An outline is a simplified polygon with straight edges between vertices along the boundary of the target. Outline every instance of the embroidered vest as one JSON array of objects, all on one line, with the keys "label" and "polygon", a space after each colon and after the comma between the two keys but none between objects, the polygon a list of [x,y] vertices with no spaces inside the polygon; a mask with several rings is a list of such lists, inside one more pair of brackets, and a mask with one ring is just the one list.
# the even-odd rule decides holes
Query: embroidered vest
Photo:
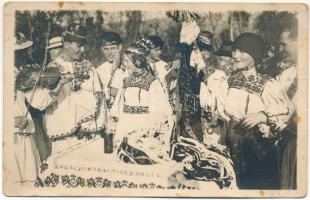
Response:
[{"label": "embroidered vest", "polygon": [[254,94],[260,97],[264,89],[266,82],[272,78],[268,75],[265,75],[257,73],[256,75],[250,75],[250,76],[246,78],[241,71],[238,72],[236,72],[232,73],[228,80],[229,88],[235,88],[243,90],[245,90],[250,93]]},{"label": "embroidered vest", "polygon": [[150,74],[149,74],[144,71],[145,72],[139,73],[135,73],[128,77],[123,80],[123,87],[124,89],[130,87],[137,87],[143,89],[147,91],[149,90],[150,86],[156,78]]}]

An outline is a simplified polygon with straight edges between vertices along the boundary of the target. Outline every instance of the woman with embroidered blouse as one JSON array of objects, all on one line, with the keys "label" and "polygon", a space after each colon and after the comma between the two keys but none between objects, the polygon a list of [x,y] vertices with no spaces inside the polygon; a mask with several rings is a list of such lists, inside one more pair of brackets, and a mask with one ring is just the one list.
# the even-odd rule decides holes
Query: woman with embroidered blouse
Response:
[{"label": "woman with embroidered blouse", "polygon": [[129,48],[125,54],[122,65],[125,66],[129,76],[123,80],[123,89],[120,96],[116,99],[115,104],[111,113],[112,116],[120,116],[116,130],[116,138],[123,139],[118,149],[118,157],[123,161],[127,163],[143,164],[143,165],[159,163],[169,159],[169,155],[171,131],[173,124],[171,119],[172,115],[172,111],[166,94],[163,87],[157,78],[152,75],[148,70],[148,63],[138,47]]},{"label": "woman with embroidered blouse", "polygon": [[267,75],[258,73],[255,68],[262,60],[264,47],[260,37],[252,33],[243,33],[235,39],[233,46],[234,70],[228,80],[228,87],[227,96],[225,100],[225,113],[231,118],[225,140],[227,146],[229,147],[237,176],[237,182],[240,189],[279,189],[279,179],[274,142],[287,124],[291,107],[291,104],[285,91],[277,81]]}]

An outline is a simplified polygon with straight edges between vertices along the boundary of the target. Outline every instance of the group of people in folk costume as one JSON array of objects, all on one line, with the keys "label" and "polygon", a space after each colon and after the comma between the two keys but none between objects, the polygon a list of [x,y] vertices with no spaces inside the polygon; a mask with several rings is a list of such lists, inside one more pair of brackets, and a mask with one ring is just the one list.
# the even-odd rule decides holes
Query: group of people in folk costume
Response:
[{"label": "group of people in folk costume", "polygon": [[[44,69],[27,59],[26,52],[33,42],[26,40],[23,34],[17,33],[15,48],[15,115],[14,152],[19,174],[19,181],[35,181],[39,174],[41,163],[45,161],[50,153],[59,152],[83,139],[93,138],[98,132],[101,136],[113,133],[117,155],[122,162],[145,165],[163,163],[177,157],[183,152],[186,162],[190,160],[190,168],[185,164],[188,177],[201,180],[208,180],[208,174],[198,173],[209,167],[216,171],[224,162],[218,161],[216,166],[203,157],[208,154],[198,153],[208,167],[199,165],[192,149],[199,151],[210,151],[231,160],[238,187],[242,189],[287,189],[296,187],[296,124],[292,122],[296,113],[295,94],[297,86],[296,59],[296,52],[292,51],[296,45],[296,35],[290,30],[284,31],[281,37],[283,48],[278,54],[285,55],[274,65],[266,67],[262,62],[265,51],[262,39],[254,33],[242,33],[232,42],[225,40],[219,50],[214,52],[212,45],[212,34],[207,31],[201,31],[194,20],[183,22],[180,37],[180,58],[168,63],[160,59],[164,44],[160,37],[147,35],[138,39],[133,45],[124,50],[122,38],[116,32],[106,32],[100,37],[101,49],[107,61],[96,68],[87,60],[83,58],[84,45],[87,41],[85,29],[77,23],[68,27],[61,37],[52,38],[49,43],[50,61]],[[39,84],[43,72],[56,70],[62,75],[53,86],[46,87]],[[268,67],[276,67],[279,72],[274,75],[268,75]],[[195,148],[186,148],[193,144]]]}]

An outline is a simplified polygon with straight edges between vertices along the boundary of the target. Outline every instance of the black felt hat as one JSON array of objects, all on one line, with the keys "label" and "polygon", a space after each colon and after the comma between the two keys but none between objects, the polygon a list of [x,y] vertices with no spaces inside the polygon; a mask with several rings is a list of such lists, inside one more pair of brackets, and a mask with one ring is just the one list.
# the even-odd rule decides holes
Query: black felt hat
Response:
[{"label": "black felt hat", "polygon": [[222,45],[220,47],[215,53],[216,55],[221,56],[232,57],[232,53],[233,43],[232,41],[223,41]]}]

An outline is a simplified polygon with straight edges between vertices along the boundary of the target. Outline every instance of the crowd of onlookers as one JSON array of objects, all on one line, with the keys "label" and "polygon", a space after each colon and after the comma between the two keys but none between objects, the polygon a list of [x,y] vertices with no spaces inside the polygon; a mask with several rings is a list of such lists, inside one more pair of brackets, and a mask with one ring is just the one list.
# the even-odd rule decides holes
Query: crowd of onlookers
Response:
[{"label": "crowd of onlookers", "polygon": [[297,129],[294,120],[296,113],[297,67],[297,34],[291,30],[285,30],[281,36],[281,46],[277,50],[273,46],[266,48],[260,36],[253,33],[242,33],[233,41],[224,41],[219,49],[213,49],[211,32],[201,31],[194,21],[184,22],[180,35],[179,58],[168,63],[161,59],[164,41],[156,35],[147,35],[138,39],[129,47],[124,50],[122,38],[116,32],[105,32],[100,38],[101,49],[106,61],[97,67],[83,57],[84,46],[87,42],[85,28],[77,24],[73,24],[59,37],[50,38],[47,49],[49,56],[47,66],[38,66],[27,55],[27,49],[31,47],[33,41],[28,41],[22,33],[16,33],[15,56],[15,120],[14,149],[20,181],[34,181],[38,176],[40,168],[51,154],[62,150],[82,139],[89,139],[98,134],[105,139],[105,152],[110,153],[117,150],[117,155],[122,162],[140,164],[153,164],[168,161],[170,157],[171,140],[176,140],[180,136],[194,139],[200,143],[212,143],[226,146],[230,153],[237,179],[237,184],[240,189],[296,189],[296,145]]}]

